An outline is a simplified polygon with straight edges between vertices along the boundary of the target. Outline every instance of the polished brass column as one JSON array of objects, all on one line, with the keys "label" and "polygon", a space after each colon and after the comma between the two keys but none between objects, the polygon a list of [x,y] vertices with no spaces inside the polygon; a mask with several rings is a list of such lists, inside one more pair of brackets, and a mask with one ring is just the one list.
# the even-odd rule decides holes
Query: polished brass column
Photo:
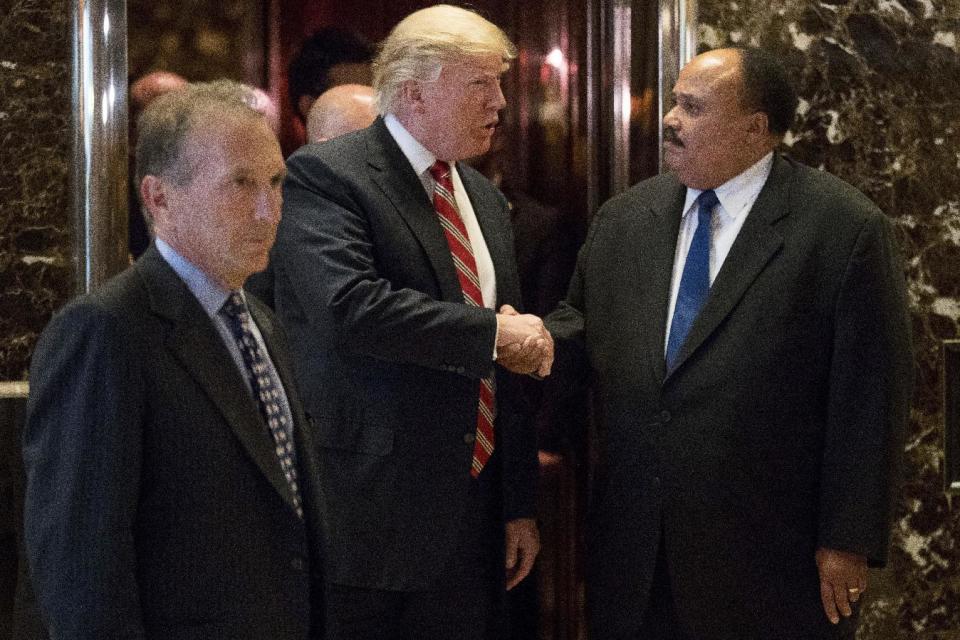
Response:
[{"label": "polished brass column", "polygon": [[677,80],[680,68],[696,55],[696,35],[697,9],[696,0],[659,0],[659,33],[658,90],[660,122],[658,129],[658,141],[660,149],[660,166],[663,171],[662,147],[663,141],[662,117],[670,110],[672,104],[671,95],[672,89]]},{"label": "polished brass column", "polygon": [[594,43],[601,53],[598,86],[602,87],[599,144],[602,150],[599,170],[604,179],[601,185],[601,200],[621,192],[640,181],[662,171],[662,118],[672,106],[671,93],[681,67],[696,54],[696,0],[603,0],[601,38]]},{"label": "polished brass column", "polygon": [[75,230],[76,292],[90,291],[123,268],[127,262],[127,138],[127,36],[125,0],[77,0],[73,6],[73,88],[74,156],[72,178]]}]

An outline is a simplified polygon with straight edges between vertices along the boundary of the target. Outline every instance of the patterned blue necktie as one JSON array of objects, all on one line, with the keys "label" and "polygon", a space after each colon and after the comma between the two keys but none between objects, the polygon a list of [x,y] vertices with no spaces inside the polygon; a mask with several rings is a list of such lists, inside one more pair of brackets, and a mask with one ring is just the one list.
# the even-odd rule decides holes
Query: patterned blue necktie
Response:
[{"label": "patterned blue necktie", "polygon": [[237,343],[247,370],[246,372],[263,417],[267,424],[275,444],[275,451],[282,470],[293,495],[293,503],[297,514],[302,520],[303,512],[298,484],[293,445],[288,433],[288,420],[283,411],[280,403],[281,391],[276,388],[270,366],[262,353],[250,327],[252,321],[246,304],[238,291],[233,291],[222,309],[229,323],[230,329]]},{"label": "patterned blue necktie", "polygon": [[719,202],[714,190],[708,190],[701,193],[697,200],[698,206],[698,223],[686,259],[677,296],[666,353],[666,364],[668,372],[673,370],[678,355],[696,318],[706,301],[710,289],[709,267],[712,213],[713,209]]}]

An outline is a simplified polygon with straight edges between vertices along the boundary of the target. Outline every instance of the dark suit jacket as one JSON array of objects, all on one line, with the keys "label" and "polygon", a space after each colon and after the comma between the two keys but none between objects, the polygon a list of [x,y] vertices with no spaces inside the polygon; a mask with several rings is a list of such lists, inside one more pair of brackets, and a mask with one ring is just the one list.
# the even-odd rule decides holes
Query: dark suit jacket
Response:
[{"label": "dark suit jacket", "polygon": [[263,639],[319,637],[321,590],[315,456],[293,384],[283,337],[271,313],[251,297],[249,306],[282,379],[294,413],[296,445],[306,517],[302,522],[293,511],[289,488],[280,469],[270,434],[226,346],[197,300],[153,246],[139,261],[94,293],[71,302],[49,323],[34,352],[24,449],[26,471],[25,536],[32,578],[42,614],[53,638]]},{"label": "dark suit jacket", "polygon": [[582,250],[566,301],[547,321],[558,343],[560,371],[588,367],[600,411],[601,460],[590,512],[587,548],[591,619],[598,638],[618,637],[638,629],[662,536],[678,612],[692,638],[707,639],[831,638],[836,633],[822,612],[814,556],[818,546],[865,554],[873,566],[885,562],[891,516],[892,475],[900,455],[900,435],[906,419],[912,376],[904,281],[887,219],[863,195],[834,177],[779,157],[715,281],[673,371],[665,371],[664,350],[670,280],[685,188],[669,175],[647,180],[608,202],[598,213]]},{"label": "dark suit jacket", "polygon": [[[321,144],[304,146],[289,158],[282,220],[271,259],[276,278],[275,305],[289,334],[306,407],[313,417],[321,455],[324,519],[328,541],[327,570],[330,581],[359,587],[414,591],[432,586],[451,561],[471,481],[469,474],[476,425],[479,380],[494,371],[492,356],[496,324],[494,311],[465,305],[452,259],[436,214],[417,176],[379,118],[371,127]],[[516,378],[497,367],[496,449],[489,472],[500,473],[504,518],[533,516],[537,463],[534,432],[521,418]],[[497,304],[519,305],[519,291],[506,200],[482,175],[459,163],[458,167],[496,268]]]}]

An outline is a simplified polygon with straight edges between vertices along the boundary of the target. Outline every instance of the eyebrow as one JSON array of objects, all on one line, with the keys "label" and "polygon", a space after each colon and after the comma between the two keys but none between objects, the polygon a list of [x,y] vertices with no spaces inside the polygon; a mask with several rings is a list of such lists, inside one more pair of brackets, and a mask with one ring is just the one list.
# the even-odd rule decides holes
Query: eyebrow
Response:
[{"label": "eyebrow", "polygon": [[682,99],[688,102],[699,104],[704,101],[704,96],[688,92],[680,91],[681,92],[673,91],[671,93],[674,101],[678,101]]}]

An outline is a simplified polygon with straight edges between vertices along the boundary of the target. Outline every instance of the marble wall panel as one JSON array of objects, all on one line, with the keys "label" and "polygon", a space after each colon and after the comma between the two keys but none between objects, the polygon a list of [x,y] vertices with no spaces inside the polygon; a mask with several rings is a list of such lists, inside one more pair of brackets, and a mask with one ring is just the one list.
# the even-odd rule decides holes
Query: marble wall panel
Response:
[{"label": "marble wall panel", "polygon": [[737,44],[758,45],[778,53],[798,82],[801,98],[798,121],[785,141],[790,156],[833,173],[860,188],[893,219],[905,257],[913,314],[917,383],[909,432],[905,445],[903,481],[899,491],[890,567],[873,575],[872,589],[863,609],[861,640],[960,640],[960,497],[951,501],[943,491],[941,340],[960,337],[960,53],[960,0],[700,0],[700,49]]},{"label": "marble wall panel", "polygon": [[33,344],[52,312],[71,296],[73,290],[72,235],[68,178],[72,151],[70,7],[65,0],[5,0],[0,3],[0,193],[0,380],[24,380]]}]

